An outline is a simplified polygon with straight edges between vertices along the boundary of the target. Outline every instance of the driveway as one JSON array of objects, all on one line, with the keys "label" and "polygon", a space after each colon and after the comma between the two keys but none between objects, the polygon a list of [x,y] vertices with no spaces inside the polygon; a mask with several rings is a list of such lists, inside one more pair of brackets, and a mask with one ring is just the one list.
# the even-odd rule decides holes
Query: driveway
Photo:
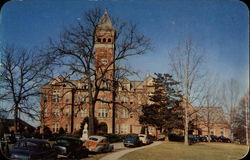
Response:
[{"label": "driveway", "polygon": [[141,149],[150,147],[158,145],[162,143],[161,141],[157,141],[153,143],[152,144],[141,147],[131,148],[124,148],[122,143],[116,144],[115,143],[115,147],[119,147],[118,148],[114,150],[116,151],[112,153],[107,155],[107,156],[102,157],[100,160],[117,160],[124,155],[130,152]]}]

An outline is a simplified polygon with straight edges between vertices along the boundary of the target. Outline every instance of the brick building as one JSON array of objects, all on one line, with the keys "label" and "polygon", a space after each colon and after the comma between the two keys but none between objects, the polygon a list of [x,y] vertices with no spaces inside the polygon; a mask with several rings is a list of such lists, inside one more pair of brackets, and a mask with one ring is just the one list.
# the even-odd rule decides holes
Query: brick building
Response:
[{"label": "brick building", "polygon": [[198,131],[197,129],[197,134],[202,135],[208,135],[208,126],[210,126],[210,135],[221,136],[229,137],[229,129],[228,122],[226,121],[223,109],[220,107],[195,107],[196,111],[197,109],[197,115],[196,113],[197,119],[197,125]]},{"label": "brick building", "polygon": [[[72,124],[73,122],[73,131],[79,130],[83,119],[89,115],[88,96],[88,85],[84,79],[76,80],[67,80],[67,82],[61,77],[56,77],[55,79],[42,87],[42,94],[41,101],[42,115],[41,126],[47,126],[54,132],[58,132],[60,127],[64,128],[66,132],[70,132]],[[149,102],[148,95],[152,93],[153,89],[152,83],[153,79],[152,77],[148,77],[143,81],[131,81],[125,78],[121,79],[119,84],[118,91],[115,101],[117,102],[115,116],[115,132],[119,134],[136,133],[140,133],[141,129],[141,125],[139,123],[139,116],[141,113],[141,105]],[[96,72],[96,78],[98,79],[102,74],[103,70],[108,69],[108,70],[105,74],[106,81],[112,81],[113,77],[113,70],[114,64],[109,63],[114,60],[114,47],[116,32],[113,28],[107,12],[105,12],[96,30],[95,41],[95,55],[94,60]],[[112,132],[112,104],[107,102],[112,102],[112,91],[103,89],[99,92],[98,99],[100,100],[95,103],[95,115],[101,127],[105,132],[110,133]],[[149,131],[151,134],[155,134],[155,128],[150,126]],[[105,88],[105,83],[101,86]],[[72,112],[74,118],[72,119]],[[108,65],[108,68],[104,68]]]},{"label": "brick building", "polygon": [[[48,126],[53,133],[58,132],[61,126],[66,132],[70,133],[72,129],[74,131],[78,131],[85,117],[88,117],[89,113],[88,96],[88,86],[85,79],[73,80],[66,80],[61,77],[56,77],[56,78],[41,88],[43,94],[41,98],[41,105],[42,113],[41,126]],[[119,134],[140,133],[142,127],[139,122],[139,117],[141,113],[141,106],[144,104],[150,104],[149,96],[154,92],[153,81],[153,77],[149,76],[143,81],[132,81],[125,78],[120,80],[118,90],[115,99],[116,104],[115,121],[115,133]],[[114,64],[109,63],[114,60],[114,48],[116,32],[113,28],[107,12],[105,12],[96,30],[95,41],[95,53],[94,60],[96,72],[96,77],[102,76],[101,72],[106,69],[108,69],[105,75],[106,81],[112,81],[114,74],[113,72]],[[112,133],[112,103],[106,103],[112,101],[112,91],[103,89],[99,93],[97,98],[98,100],[95,105],[95,117],[97,118],[99,125],[103,132]],[[201,121],[196,124],[201,127],[203,132],[198,132],[202,135],[207,134],[204,130],[204,126],[202,126],[202,119],[198,119]],[[155,127],[149,127],[149,133],[153,135],[157,135],[157,131]],[[219,132],[218,127],[223,128],[220,124],[216,124],[217,127],[213,130],[216,136]],[[193,106],[189,103],[189,109],[191,113],[195,110]],[[107,84],[104,83],[102,87],[108,88]],[[198,117],[194,113],[191,118]],[[183,130],[177,133],[183,134]],[[227,130],[223,132],[226,135]],[[108,64],[108,68],[104,68],[107,66]],[[197,130],[195,133],[198,134]]]}]

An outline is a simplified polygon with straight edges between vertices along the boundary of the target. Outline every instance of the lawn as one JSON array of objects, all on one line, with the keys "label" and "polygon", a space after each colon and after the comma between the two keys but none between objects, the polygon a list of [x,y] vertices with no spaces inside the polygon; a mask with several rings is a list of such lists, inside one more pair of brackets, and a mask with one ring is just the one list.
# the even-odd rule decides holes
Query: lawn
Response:
[{"label": "lawn", "polygon": [[194,144],[190,146],[186,146],[182,143],[174,142],[163,142],[163,143],[157,146],[147,148],[135,151],[127,154],[120,158],[119,160],[201,160],[199,159],[206,160],[238,160],[242,158],[248,151],[248,146],[242,145],[233,144],[225,143],[204,143]]}]

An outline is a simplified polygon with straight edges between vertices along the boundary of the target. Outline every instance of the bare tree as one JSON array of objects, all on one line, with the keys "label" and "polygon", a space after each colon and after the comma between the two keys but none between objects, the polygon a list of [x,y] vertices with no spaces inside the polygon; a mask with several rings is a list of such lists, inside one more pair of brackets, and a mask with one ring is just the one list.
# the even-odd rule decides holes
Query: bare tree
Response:
[{"label": "bare tree", "polygon": [[64,30],[60,37],[58,41],[50,40],[50,44],[46,56],[50,58],[52,64],[65,67],[74,73],[80,75],[85,78],[83,79],[86,81],[81,83],[87,83],[88,87],[88,92],[89,114],[90,119],[89,124],[89,135],[94,135],[94,119],[95,107],[96,101],[99,101],[98,97],[100,90],[103,90],[103,85],[107,84],[109,90],[113,91],[113,98],[115,95],[115,83],[114,77],[116,76],[106,77],[107,73],[114,75],[117,69],[115,65],[118,61],[125,60],[127,56],[139,55],[144,53],[150,49],[150,43],[149,39],[142,34],[138,32],[136,25],[125,22],[120,22],[117,18],[113,18],[113,27],[115,32],[114,41],[114,48],[113,52],[114,58],[105,65],[97,65],[100,63],[95,61],[95,45],[98,40],[96,34],[101,24],[104,19],[109,21],[109,17],[105,17],[101,20],[102,10],[98,8],[96,8],[86,12],[83,17],[83,21],[77,21],[77,24],[69,27]]},{"label": "bare tree", "polygon": [[218,102],[218,90],[217,83],[218,81],[211,75],[213,74],[209,74],[208,73],[209,77],[207,76],[206,80],[204,83],[203,94],[201,98],[201,101],[202,107],[198,107],[198,111],[199,119],[200,122],[203,122],[203,125],[207,128],[208,136],[208,142],[212,141],[211,140],[211,132],[210,134],[211,129],[218,121],[222,121],[223,119],[223,118],[220,111],[219,113]]},{"label": "bare tree", "polygon": [[245,108],[245,128],[246,132],[245,130],[246,134],[246,145],[250,146],[249,145],[249,134],[248,136],[249,132],[249,91],[248,89],[247,95],[244,97],[246,97],[245,100],[245,106],[244,104]]},{"label": "bare tree", "polygon": [[14,113],[15,125],[15,130],[18,131],[18,119],[19,113],[24,114],[33,119],[38,120],[39,115],[37,111],[39,106],[38,99],[40,92],[40,87],[44,84],[47,79],[47,74],[49,70],[46,64],[46,60],[36,56],[31,50],[22,49],[7,45],[1,49],[2,53],[3,53],[1,63],[1,81],[3,88],[1,94],[6,102],[8,102],[4,108],[0,108],[3,110]]},{"label": "bare tree", "polygon": [[241,98],[238,106],[237,106],[234,129],[234,138],[241,143],[243,143],[247,145],[249,145],[249,110],[249,91],[247,91],[247,93]]},{"label": "bare tree", "polygon": [[185,110],[185,128],[185,132],[184,136],[185,136],[184,142],[187,146],[188,144],[188,129],[189,119],[191,116],[190,110],[188,109],[188,105],[192,103],[198,99],[201,93],[200,91],[202,86],[200,84],[201,80],[203,76],[201,73],[201,69],[203,61],[202,62],[202,57],[198,51],[200,51],[195,46],[193,43],[192,38],[188,38],[188,39],[184,41],[183,45],[179,44],[176,48],[169,52],[170,66],[172,73],[177,81],[180,82],[180,89],[183,93],[183,94],[185,105],[184,104]]},{"label": "bare tree", "polygon": [[224,109],[226,114],[227,119],[229,124],[230,133],[230,137],[233,141],[234,139],[233,130],[234,130],[236,122],[237,107],[239,103],[240,91],[239,87],[239,83],[234,79],[231,79],[223,83],[221,90],[220,102]]}]

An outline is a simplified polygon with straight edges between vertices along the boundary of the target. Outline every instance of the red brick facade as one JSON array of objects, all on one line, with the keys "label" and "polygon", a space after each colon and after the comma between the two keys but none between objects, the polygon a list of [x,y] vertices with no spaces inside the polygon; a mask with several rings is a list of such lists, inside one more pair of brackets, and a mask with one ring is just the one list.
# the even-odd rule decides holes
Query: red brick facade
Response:
[{"label": "red brick facade", "polygon": [[[78,80],[70,80],[70,83],[64,82],[62,78],[58,77],[52,81],[41,89],[44,94],[41,98],[42,117],[41,122],[41,126],[47,126],[54,132],[58,132],[60,127],[64,128],[65,131],[69,133],[71,130],[71,118],[72,112],[74,109],[73,131],[79,130],[84,118],[89,115],[89,108],[87,95],[89,95],[87,91],[88,87],[84,79]],[[149,96],[154,90],[152,77],[148,77],[143,81],[130,81],[126,79],[121,80],[116,98],[117,106],[116,104],[115,123],[115,132],[119,134],[140,133],[142,127],[139,122],[139,117],[141,113],[141,106],[144,104],[150,104]],[[97,28],[96,32],[95,53],[95,66],[97,77],[103,75],[100,73],[107,69],[108,69],[105,76],[107,80],[113,80],[113,72],[114,64],[111,63],[114,61],[114,51],[115,31],[106,12],[101,20],[101,24]],[[102,101],[97,101],[95,107],[95,116],[100,124],[107,127],[107,133],[112,133],[112,103],[105,103],[105,101],[110,102],[112,101],[112,92],[109,90],[104,90],[99,92],[98,98]],[[149,133],[153,135],[157,133],[155,127],[149,127]],[[191,104],[188,108],[192,111],[195,111]],[[219,134],[219,130],[215,129],[215,135]],[[203,129],[202,124],[197,122]],[[218,123],[218,128],[223,128],[219,125]],[[74,95],[74,100],[72,99],[72,95]],[[195,113],[192,118],[196,117]],[[202,132],[202,134],[206,134],[206,132]],[[75,104],[72,104],[73,100]]]}]

